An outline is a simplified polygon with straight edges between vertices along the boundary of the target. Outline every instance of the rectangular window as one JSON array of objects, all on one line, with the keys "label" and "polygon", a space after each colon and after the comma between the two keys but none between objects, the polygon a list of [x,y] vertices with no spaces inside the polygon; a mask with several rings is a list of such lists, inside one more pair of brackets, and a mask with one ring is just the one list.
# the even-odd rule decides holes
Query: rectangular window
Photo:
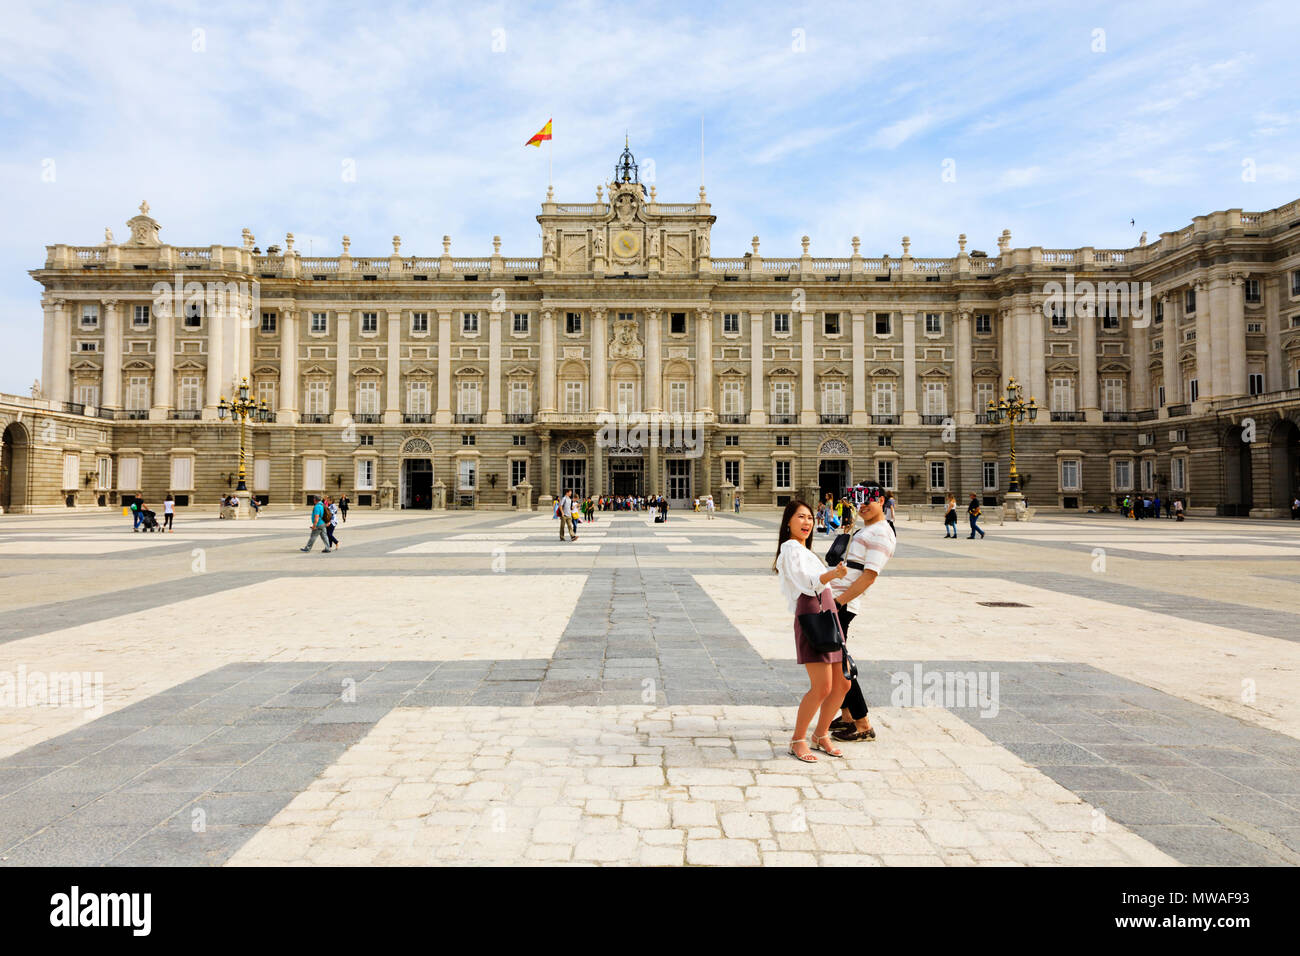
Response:
[{"label": "rectangular window", "polygon": [[151,306],[147,304],[143,305],[135,305],[133,311],[133,325],[137,328],[146,328],[149,326],[151,317]]},{"label": "rectangular window", "polygon": [[356,463],[355,486],[357,491],[374,490],[374,467],[375,463],[373,459],[358,459]]},{"label": "rectangular window", "polygon": [[790,435],[777,435],[775,439],[775,444],[778,446],[790,446]]},{"label": "rectangular window", "polygon": [[1114,490],[1119,491],[1132,490],[1132,461],[1127,459],[1116,459],[1113,464],[1114,486]]},{"label": "rectangular window", "polygon": [[259,380],[256,385],[256,396],[259,404],[264,402],[267,408],[274,412],[277,407],[278,388],[275,380]]},{"label": "rectangular window", "polygon": [[196,329],[201,326],[203,311],[203,304],[200,299],[199,301],[187,301],[184,307],[184,313],[183,324],[186,329]]},{"label": "rectangular window", "polygon": [[1164,384],[1157,386],[1157,401],[1156,403],[1157,407],[1163,407],[1166,403],[1166,390]]},{"label": "rectangular window", "polygon": [[1246,322],[1246,332],[1252,334],[1261,334],[1264,330],[1262,322]]},{"label": "rectangular window", "polygon": [[361,332],[370,334],[377,333],[378,329],[378,312],[361,312]]},{"label": "rectangular window", "polygon": [[429,330],[429,316],[427,312],[413,312],[411,318],[411,330],[413,334],[426,334]]},{"label": "rectangular window", "polygon": [[741,486],[741,462],[737,459],[728,459],[724,461],[724,480],[739,489]]},{"label": "rectangular window", "polygon": [[1071,412],[1075,411],[1074,386],[1073,378],[1053,378],[1052,383],[1051,412]]},{"label": "rectangular window", "polygon": [[178,409],[185,411],[198,411],[201,407],[201,399],[202,379],[197,376],[183,376],[178,379]]},{"label": "rectangular window", "polygon": [[875,334],[879,336],[888,336],[892,334],[892,313],[875,313]]},{"label": "rectangular window", "polygon": [[83,352],[97,352],[97,342],[91,341],[83,341],[79,343],[79,350]]},{"label": "rectangular window", "polygon": [[946,461],[934,459],[929,462],[930,491],[941,491],[946,490]]},{"label": "rectangular window", "polygon": [[476,482],[477,462],[472,459],[462,459],[459,463],[459,489],[465,491],[473,491],[476,487]]},{"label": "rectangular window", "polygon": [[975,334],[980,335],[992,335],[992,319],[991,314],[983,313],[975,315]]},{"label": "rectangular window", "polygon": [[1163,300],[1155,302],[1154,320],[1154,324],[1159,325],[1163,323],[1164,317]]},{"label": "rectangular window", "polygon": [[942,334],[942,323],[941,314],[937,313],[927,313],[925,316],[925,333],[928,335],[937,335]]},{"label": "rectangular window", "polygon": [[324,312],[312,312],[310,322],[310,333],[322,334],[328,332],[328,313]]},{"label": "rectangular window", "polygon": [[636,411],[636,383],[628,381],[619,381],[616,385],[616,411],[620,414],[630,414]]},{"label": "rectangular window", "polygon": [[1192,378],[1189,383],[1189,393],[1191,402],[1195,402],[1199,400],[1199,384],[1198,379]]},{"label": "rectangular window", "polygon": [[479,317],[477,312],[466,312],[462,314],[462,334],[475,335],[479,333]]},{"label": "rectangular window", "polygon": [[144,410],[150,408],[150,397],[149,378],[140,376],[132,376],[128,378],[126,409],[131,410]]},{"label": "rectangular window", "polygon": [[359,445],[363,446],[374,447],[374,434],[362,434],[357,437],[359,437]]},{"label": "rectangular window", "polygon": [[83,304],[81,315],[81,328],[97,328],[99,323],[99,308],[98,304]]},{"label": "rectangular window", "polygon": [[322,491],[324,487],[324,470],[325,460],[321,458],[303,458],[303,491]]},{"label": "rectangular window", "polygon": [[738,447],[740,443],[739,439],[740,435],[724,435],[724,447]]},{"label": "rectangular window", "polygon": [[975,384],[975,412],[978,414],[987,414],[988,406],[994,397],[994,384],[989,382],[979,382]]},{"label": "rectangular window", "polygon": [[509,413],[515,415],[529,414],[532,410],[531,405],[531,388],[529,382],[516,380],[510,383],[509,402]]},{"label": "rectangular window", "polygon": [[946,392],[946,385],[941,382],[925,382],[925,415],[947,415]]},{"label": "rectangular window", "polygon": [[510,483],[511,487],[515,487],[527,480],[527,459],[519,458],[515,458],[510,460]]},{"label": "rectangular window", "polygon": [[1102,328],[1105,330],[1117,330],[1119,327],[1119,321],[1118,316],[1113,313],[1110,306],[1107,305],[1102,316]]},{"label": "rectangular window", "polygon": [[169,491],[188,491],[193,490],[193,481],[194,459],[189,456],[182,456],[171,459],[171,470]]},{"label": "rectangular window", "polygon": [[79,454],[65,454],[63,460],[63,489],[72,490],[80,487],[80,475]]},{"label": "rectangular window", "polygon": [[824,317],[824,333],[829,336],[838,336],[841,332],[840,313],[826,313]]},{"label": "rectangular window", "polygon": [[1144,458],[1141,463],[1142,490],[1149,491],[1153,490],[1155,482],[1155,460],[1150,458]]},{"label": "rectangular window", "polygon": [[461,381],[459,391],[459,413],[465,415],[480,415],[480,396],[479,381],[473,381]]},{"label": "rectangular window", "polygon": [[984,490],[991,491],[998,489],[998,463],[995,461],[986,461],[982,463],[983,482]]},{"label": "rectangular window", "polygon": [[305,407],[305,412],[309,414],[326,414],[329,410],[329,382],[324,380],[311,380],[307,384]]},{"label": "rectangular window", "polygon": [[582,317],[581,313],[575,312],[568,312],[566,315],[566,334],[575,335],[581,334],[582,330]]},{"label": "rectangular window", "polygon": [[1171,486],[1174,491],[1185,491],[1187,486],[1186,481],[1186,458],[1182,457],[1175,457],[1171,459]]},{"label": "rectangular window", "polygon": [[873,395],[874,409],[873,414],[880,415],[893,415],[895,406],[895,387],[893,382],[878,382],[874,384]]},{"label": "rectangular window", "polygon": [[724,334],[739,334],[740,330],[740,317],[739,313],[724,313],[723,318],[723,330]]},{"label": "rectangular window", "polygon": [[831,381],[823,383],[822,398],[822,414],[840,416],[844,415],[844,390],[842,382]]},{"label": "rectangular window", "polygon": [[1062,491],[1080,491],[1080,481],[1079,477],[1080,463],[1078,459],[1065,459],[1060,462],[1060,483]]},{"label": "rectangular window", "polygon": [[513,314],[513,324],[512,329],[514,334],[521,335],[526,335],[529,331],[529,314],[525,312],[517,312]]},{"label": "rectangular window", "polygon": [[277,317],[274,312],[263,312],[261,315],[261,322],[260,331],[265,334],[272,334],[276,332],[276,323]]},{"label": "rectangular window", "polygon": [[1102,406],[1104,412],[1122,412],[1126,411],[1124,380],[1115,378],[1107,378],[1102,380]]},{"label": "rectangular window", "polygon": [[678,415],[685,414],[688,410],[688,383],[677,381],[669,382],[669,413]]},{"label": "rectangular window", "polygon": [[356,406],[355,410],[357,414],[379,414],[379,397],[378,382],[372,380],[357,382]]},{"label": "rectangular window", "polygon": [[527,435],[517,435],[512,435],[512,445],[516,447],[526,447],[528,443],[527,440]]},{"label": "rectangular window", "polygon": [[686,317],[686,313],[682,312],[672,312],[670,315],[670,334],[681,335],[686,334],[687,328]]},{"label": "rectangular window", "polygon": [[890,459],[877,460],[877,481],[883,488],[891,490],[895,489],[895,462]]},{"label": "rectangular window", "polygon": [[1291,274],[1291,296],[1300,296],[1300,271],[1293,271]]},{"label": "rectangular window", "polygon": [[462,443],[463,446],[472,446],[476,445],[476,436],[473,434],[466,433],[461,435]]},{"label": "rectangular window", "polygon": [[1069,324],[1068,320],[1064,314],[1064,309],[1058,309],[1057,304],[1051,304],[1051,327],[1055,329],[1069,329]]},{"label": "rectangular window", "polygon": [[429,390],[428,383],[423,381],[412,381],[408,385],[407,413],[420,415],[429,414]]},{"label": "rectangular window", "polygon": [[97,463],[96,489],[102,491],[106,491],[112,488],[111,478],[112,472],[112,463],[110,458],[106,457],[99,457]]},{"label": "rectangular window", "polygon": [[1261,301],[1260,288],[1260,284],[1258,279],[1246,279],[1243,284],[1245,301],[1249,303],[1257,303]]},{"label": "rectangular window", "polygon": [[1258,395],[1264,393],[1264,375],[1261,373],[1249,373],[1249,395]]},{"label": "rectangular window", "polygon": [[777,335],[788,335],[790,332],[790,313],[778,312],[773,314],[773,333]]},{"label": "rectangular window", "polygon": [[722,414],[731,415],[743,414],[743,382],[734,380],[723,381],[722,390]]},{"label": "rectangular window", "polygon": [[140,489],[141,458],[133,456],[119,458],[118,491],[136,491]]},{"label": "rectangular window", "polygon": [[779,460],[775,462],[775,486],[779,489],[789,489],[791,486],[791,462],[788,460]]},{"label": "rectangular window", "polygon": [[1184,310],[1185,314],[1193,314],[1196,310],[1196,294],[1195,289],[1185,290],[1185,301]]},{"label": "rectangular window", "polygon": [[792,415],[792,382],[781,381],[772,383],[772,415]]},{"label": "rectangular window", "polygon": [[579,414],[585,412],[584,393],[584,382],[566,381],[564,387],[565,414]]},{"label": "rectangular window", "polygon": [[88,408],[99,405],[100,386],[96,384],[81,384],[76,387],[74,391],[74,402]]},{"label": "rectangular window", "polygon": [[254,460],[253,475],[253,489],[256,491],[269,491],[270,487],[270,465],[271,463],[269,458],[259,458]]}]

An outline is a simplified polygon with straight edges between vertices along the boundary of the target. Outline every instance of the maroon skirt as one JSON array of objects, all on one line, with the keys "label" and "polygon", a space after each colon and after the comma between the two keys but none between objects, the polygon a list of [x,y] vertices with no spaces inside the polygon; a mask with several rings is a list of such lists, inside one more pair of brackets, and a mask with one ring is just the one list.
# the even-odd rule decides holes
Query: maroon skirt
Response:
[{"label": "maroon skirt", "polygon": [[801,595],[797,601],[794,620],[794,631],[797,663],[803,664],[812,663],[839,663],[842,659],[842,651],[818,652],[804,635],[797,615],[817,612],[825,610],[838,611],[831,588],[825,586],[819,597]]}]

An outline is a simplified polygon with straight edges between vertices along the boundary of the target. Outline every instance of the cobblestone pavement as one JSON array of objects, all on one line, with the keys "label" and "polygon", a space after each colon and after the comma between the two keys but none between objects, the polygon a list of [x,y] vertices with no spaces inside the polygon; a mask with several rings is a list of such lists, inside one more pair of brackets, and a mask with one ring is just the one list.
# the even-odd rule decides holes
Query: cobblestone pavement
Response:
[{"label": "cobblestone pavement", "polygon": [[879,737],[809,767],[785,755],[796,703],[806,684],[770,567],[777,514],[673,515],[664,527],[633,514],[607,515],[561,545],[555,521],[543,515],[353,513],[335,554],[300,554],[305,521],[295,515],[236,522],[181,517],[176,535],[132,534],[128,520],[90,516],[4,517],[0,532],[0,864],[416,864],[429,863],[766,864],[1186,864],[1293,865],[1300,862],[1300,617],[1291,584],[1300,528],[1286,523],[1125,521],[1107,516],[990,527],[986,541],[944,540],[939,524],[900,522],[900,549],[849,633]]}]

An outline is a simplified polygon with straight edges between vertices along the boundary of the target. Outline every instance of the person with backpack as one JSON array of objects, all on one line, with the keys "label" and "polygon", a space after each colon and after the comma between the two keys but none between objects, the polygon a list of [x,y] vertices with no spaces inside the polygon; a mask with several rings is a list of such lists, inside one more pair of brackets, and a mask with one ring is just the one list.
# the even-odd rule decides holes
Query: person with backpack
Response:
[{"label": "person with backpack", "polygon": [[957,528],[957,507],[955,495],[949,494],[946,501],[945,526],[945,538],[951,538],[955,539],[958,537]]},{"label": "person with backpack", "polygon": [[[847,637],[851,621],[862,611],[861,598],[893,555],[896,547],[896,535],[883,516],[883,503],[878,492],[873,492],[862,503],[859,512],[864,526],[849,540],[845,556],[846,576],[831,583],[847,652]],[[830,725],[835,739],[846,742],[874,740],[876,735],[868,717],[868,706],[856,676],[856,667],[852,667],[848,676],[850,686],[841,704],[841,716]]]},{"label": "person with backpack", "polygon": [[974,539],[977,531],[981,540],[985,537],[985,533],[978,525],[978,519],[981,513],[981,509],[976,495],[972,492],[967,509],[971,532],[968,539]]},{"label": "person with backpack", "polygon": [[325,513],[324,505],[313,495],[308,498],[311,509],[310,515],[311,533],[307,545],[299,550],[306,552],[312,551],[317,537],[321,538],[324,545],[323,553],[330,553],[331,550],[324,517]]}]

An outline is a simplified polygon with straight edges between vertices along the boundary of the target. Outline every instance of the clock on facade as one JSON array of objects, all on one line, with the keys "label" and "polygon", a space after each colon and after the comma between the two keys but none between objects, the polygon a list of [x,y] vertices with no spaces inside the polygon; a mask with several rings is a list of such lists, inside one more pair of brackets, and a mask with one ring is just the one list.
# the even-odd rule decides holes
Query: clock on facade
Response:
[{"label": "clock on facade", "polygon": [[636,233],[628,231],[621,231],[614,236],[614,246],[615,254],[622,257],[628,257],[635,256],[639,250],[640,238]]}]

